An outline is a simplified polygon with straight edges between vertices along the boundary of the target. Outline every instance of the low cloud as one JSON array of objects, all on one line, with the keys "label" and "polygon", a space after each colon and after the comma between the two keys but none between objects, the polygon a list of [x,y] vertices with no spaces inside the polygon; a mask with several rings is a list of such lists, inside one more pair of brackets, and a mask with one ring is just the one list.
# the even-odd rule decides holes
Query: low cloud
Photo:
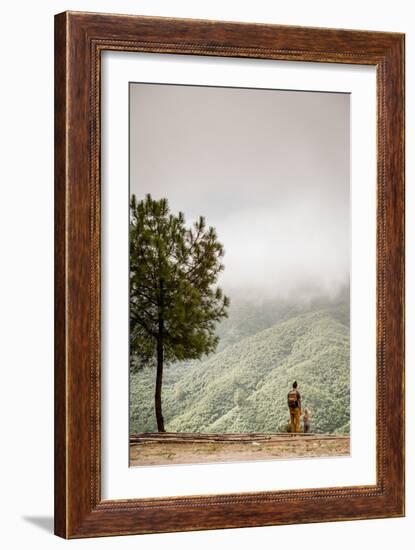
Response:
[{"label": "low cloud", "polygon": [[225,270],[220,277],[220,284],[228,294],[243,293],[247,297],[259,298],[322,295],[332,296],[348,285],[350,252],[349,163],[349,96],[345,94],[150,85],[135,84],[131,89],[131,152],[131,192],[142,198],[148,192],[155,198],[167,197],[172,213],[183,212],[188,224],[203,214],[208,224],[215,227],[219,239],[225,247]]}]

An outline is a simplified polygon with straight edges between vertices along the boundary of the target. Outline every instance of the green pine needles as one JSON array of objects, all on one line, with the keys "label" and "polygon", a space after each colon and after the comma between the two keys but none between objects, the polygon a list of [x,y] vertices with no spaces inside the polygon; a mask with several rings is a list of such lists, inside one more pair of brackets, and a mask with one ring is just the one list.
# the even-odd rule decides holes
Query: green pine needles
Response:
[{"label": "green pine needles", "polygon": [[155,409],[158,432],[165,432],[161,396],[163,368],[166,363],[196,359],[215,351],[219,340],[215,333],[216,322],[228,316],[229,299],[217,285],[218,276],[224,268],[222,261],[224,254],[224,247],[217,239],[215,228],[206,226],[205,219],[201,216],[190,229],[186,225],[183,213],[179,212],[177,216],[170,213],[167,199],[153,200],[149,193],[143,201],[138,201],[133,194],[130,206],[130,356],[134,357],[133,368],[151,366],[156,368]]}]

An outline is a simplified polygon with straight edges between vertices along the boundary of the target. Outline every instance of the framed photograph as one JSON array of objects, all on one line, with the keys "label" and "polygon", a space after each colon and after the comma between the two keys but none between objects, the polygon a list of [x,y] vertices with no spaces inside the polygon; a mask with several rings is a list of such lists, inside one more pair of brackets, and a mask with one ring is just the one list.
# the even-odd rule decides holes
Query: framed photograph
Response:
[{"label": "framed photograph", "polygon": [[55,534],[71,538],[404,516],[404,34],[67,12],[55,17]]}]

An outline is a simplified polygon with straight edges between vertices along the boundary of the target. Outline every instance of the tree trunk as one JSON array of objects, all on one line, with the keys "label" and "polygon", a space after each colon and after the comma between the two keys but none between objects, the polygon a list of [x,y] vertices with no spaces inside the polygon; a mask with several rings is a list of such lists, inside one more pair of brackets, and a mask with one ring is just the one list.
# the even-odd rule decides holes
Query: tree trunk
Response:
[{"label": "tree trunk", "polygon": [[157,425],[158,432],[165,432],[163,415],[162,414],[162,405],[161,394],[162,386],[163,364],[164,360],[163,353],[163,321],[159,321],[159,335],[157,341],[157,366],[156,377],[155,400],[155,411],[156,415]]}]

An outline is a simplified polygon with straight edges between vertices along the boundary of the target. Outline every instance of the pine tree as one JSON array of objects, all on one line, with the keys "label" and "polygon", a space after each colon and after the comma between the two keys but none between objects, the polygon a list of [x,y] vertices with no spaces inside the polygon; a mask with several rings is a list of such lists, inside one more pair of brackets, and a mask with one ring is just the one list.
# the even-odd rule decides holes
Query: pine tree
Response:
[{"label": "pine tree", "polygon": [[151,366],[156,368],[155,409],[158,432],[165,432],[162,410],[161,396],[163,368],[166,363],[195,359],[215,351],[219,340],[214,331],[216,323],[227,315],[229,300],[216,285],[219,273],[224,269],[222,262],[224,251],[223,245],[218,241],[214,227],[207,227],[203,216],[190,228],[186,227],[183,213],[179,212],[177,216],[170,213],[167,199],[153,200],[150,194],[139,203],[133,194],[130,207],[130,356],[134,357],[133,368]]}]

